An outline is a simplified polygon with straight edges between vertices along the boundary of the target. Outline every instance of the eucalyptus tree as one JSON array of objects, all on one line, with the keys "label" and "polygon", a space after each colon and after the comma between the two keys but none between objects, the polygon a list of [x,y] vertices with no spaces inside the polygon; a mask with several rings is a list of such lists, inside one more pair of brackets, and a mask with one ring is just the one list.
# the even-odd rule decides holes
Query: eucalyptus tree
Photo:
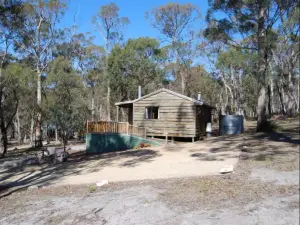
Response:
[{"label": "eucalyptus tree", "polygon": [[65,149],[69,136],[69,132],[78,131],[83,128],[84,122],[89,115],[88,105],[86,99],[86,90],[83,85],[82,81],[80,77],[72,67],[72,62],[63,56],[58,56],[55,60],[51,62],[47,79],[47,89],[48,107],[49,121],[57,127],[61,132],[62,141]]},{"label": "eucalyptus tree", "polygon": [[117,94],[113,97],[117,101],[122,101],[136,98],[137,88],[140,84],[144,92],[151,91],[161,84],[163,76],[162,69],[167,56],[166,52],[159,47],[159,43],[156,39],[144,37],[146,38],[129,39],[123,47],[117,46],[113,49],[109,58],[109,72],[115,79],[111,83],[112,90]]},{"label": "eucalyptus tree", "polygon": [[[270,64],[270,71],[274,76],[271,84],[275,83],[277,87],[277,90],[280,96],[280,100],[282,107],[282,113],[290,115],[293,115],[297,108],[299,111],[299,95],[295,90],[297,86],[299,90],[299,70],[297,78],[297,66],[299,66],[300,47],[299,43],[300,39],[300,27],[299,23],[300,13],[300,5],[294,7],[287,10],[287,13],[280,18],[281,26],[277,27],[276,31],[279,36],[274,48],[272,50],[272,56]],[[298,84],[297,83],[298,78]]]},{"label": "eucalyptus tree", "polygon": [[7,149],[8,140],[7,137],[7,132],[9,128],[13,125],[13,121],[15,117],[19,107],[22,97],[26,94],[26,90],[29,80],[30,75],[32,72],[29,68],[25,67],[18,63],[12,62],[7,65],[2,71],[0,86],[1,91],[0,94],[0,98],[4,100],[1,103],[0,121],[1,141],[1,145],[0,158],[5,156]]},{"label": "eucalyptus tree", "polygon": [[18,0],[5,0],[0,2],[0,157],[4,157],[7,151],[7,132],[8,128],[12,125],[13,118],[17,111],[18,105],[18,90],[14,89],[19,82],[14,83],[16,78],[15,76],[16,72],[16,67],[9,64],[15,60],[12,50],[14,42],[18,35],[18,31],[23,27],[24,16],[23,9],[23,2]]},{"label": "eucalyptus tree", "polygon": [[200,19],[200,13],[199,9],[195,6],[191,4],[167,3],[166,5],[158,7],[152,9],[152,11],[146,13],[146,17],[150,19],[152,26],[155,28],[164,36],[163,41],[167,42],[169,46],[171,60],[174,59],[177,65],[176,75],[180,81],[181,93],[185,93],[186,89],[186,85],[190,72],[190,68],[192,64],[193,60],[197,53],[197,49],[195,41],[198,35],[191,26]]},{"label": "eucalyptus tree", "polygon": [[114,45],[120,43],[123,39],[123,32],[125,28],[129,23],[129,19],[127,17],[123,17],[119,15],[119,7],[114,3],[108,3],[110,4],[101,6],[98,12],[92,19],[92,23],[95,27],[101,36],[104,42],[105,56],[104,76],[106,80],[107,92],[106,100],[107,116],[107,120],[111,120],[111,83],[110,85],[111,80],[110,76],[108,72],[109,68],[108,67],[108,58],[111,50]]},{"label": "eucalyptus tree", "polygon": [[38,146],[42,146],[42,110],[41,106],[42,102],[42,81],[51,58],[52,49],[58,34],[56,28],[58,22],[63,13],[66,6],[59,0],[49,0],[45,1],[37,0],[27,0],[24,4],[22,9],[25,15],[23,27],[18,31],[19,37],[15,39],[14,45],[16,50],[23,54],[25,56],[29,56],[32,60],[34,69],[36,73],[37,91],[36,101],[37,105],[36,122],[36,137]]},{"label": "eucalyptus tree", "polygon": [[[289,0],[289,1],[264,0],[258,1],[254,0],[244,1],[236,1],[224,0],[226,1],[211,0],[209,3],[210,7],[207,14],[206,19],[208,23],[208,27],[205,31],[205,36],[212,41],[221,41],[226,44],[234,47],[255,50],[258,56],[258,67],[256,72],[260,87],[259,95],[257,103],[257,131],[263,130],[266,119],[266,97],[267,75],[268,63],[270,59],[271,51],[274,43],[278,36],[273,32],[273,28],[280,23],[280,18],[283,18],[289,10],[297,5],[296,1]],[[248,42],[244,42],[238,41],[242,38],[252,40]]]}]

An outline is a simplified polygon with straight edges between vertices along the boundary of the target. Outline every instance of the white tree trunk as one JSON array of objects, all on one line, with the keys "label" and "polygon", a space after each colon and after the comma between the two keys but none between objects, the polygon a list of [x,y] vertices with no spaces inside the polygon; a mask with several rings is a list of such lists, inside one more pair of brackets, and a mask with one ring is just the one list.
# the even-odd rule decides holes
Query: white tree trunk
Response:
[{"label": "white tree trunk", "polygon": [[108,80],[107,93],[107,120],[110,121],[111,119],[111,111],[110,100],[111,92],[110,83]]},{"label": "white tree trunk", "polygon": [[17,108],[16,117],[16,123],[17,127],[16,125],[17,130],[16,128],[17,132],[17,136],[18,144],[22,143],[21,142],[21,133],[20,122],[19,111],[19,107]]},{"label": "white tree trunk", "polygon": [[261,86],[257,103],[257,131],[261,131],[264,129],[264,125],[266,121],[266,117],[265,113],[266,107],[266,88],[266,79],[267,59],[268,59],[266,50],[265,41],[266,41],[264,24],[266,19],[265,17],[266,15],[266,8],[262,2],[259,3],[258,18],[258,30],[257,35],[258,45],[259,63],[259,67],[258,74]]},{"label": "white tree trunk", "polygon": [[35,138],[37,142],[37,146],[42,146],[42,138],[41,121],[42,117],[41,112],[41,104],[42,100],[41,91],[41,73],[39,68],[37,65],[37,107],[38,107],[37,111],[36,128],[36,138]]},{"label": "white tree trunk", "polygon": [[58,140],[58,131],[56,127],[55,132],[55,141],[57,144]]},{"label": "white tree trunk", "polygon": [[180,72],[181,86],[181,93],[184,94],[185,94],[185,87],[186,89],[185,85],[186,87],[185,82],[185,73],[181,72],[181,68],[180,70],[179,74]]},{"label": "white tree trunk", "polygon": [[25,131],[24,136],[23,142],[26,143],[27,141],[27,133]]},{"label": "white tree trunk", "polygon": [[273,78],[271,75],[270,84],[271,97],[271,101],[270,105],[271,103],[271,109],[273,113],[275,111],[274,106],[274,89]]},{"label": "white tree trunk", "polygon": [[31,120],[30,131],[30,145],[33,146],[34,146],[34,119],[32,116]]},{"label": "white tree trunk", "polygon": [[265,106],[266,96],[266,91],[264,86],[262,86],[260,90],[258,99],[257,114],[257,124],[263,125],[266,119],[265,116],[266,104]]},{"label": "white tree trunk", "polygon": [[92,121],[95,121],[95,98],[94,87],[91,88],[93,89],[92,92],[91,106],[92,116]]}]

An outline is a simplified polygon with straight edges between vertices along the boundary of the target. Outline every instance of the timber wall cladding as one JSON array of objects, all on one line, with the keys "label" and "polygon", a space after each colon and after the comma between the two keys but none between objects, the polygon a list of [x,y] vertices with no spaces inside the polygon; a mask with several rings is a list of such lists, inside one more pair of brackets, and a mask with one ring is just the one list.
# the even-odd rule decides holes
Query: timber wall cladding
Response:
[{"label": "timber wall cladding", "polygon": [[[194,103],[190,101],[171,94],[166,92],[161,92],[134,103],[133,122],[135,126],[147,127],[149,129],[158,130],[170,133],[174,136],[190,137],[194,137],[195,133],[195,107]],[[150,107],[152,106],[159,107],[159,119],[145,119],[145,107]],[[151,132],[147,132],[147,134],[151,135]]]}]

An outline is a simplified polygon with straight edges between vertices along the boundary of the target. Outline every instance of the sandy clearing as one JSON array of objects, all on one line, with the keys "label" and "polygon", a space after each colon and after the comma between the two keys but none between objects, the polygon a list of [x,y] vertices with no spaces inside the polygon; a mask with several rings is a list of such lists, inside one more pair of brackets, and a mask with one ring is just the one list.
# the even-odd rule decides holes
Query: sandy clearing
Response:
[{"label": "sandy clearing", "polygon": [[33,180],[30,185],[37,184],[41,186],[46,185],[51,185],[55,186],[77,184],[86,184],[95,183],[105,179],[110,182],[127,181],[150,179],[154,179],[175,178],[197,176],[214,175],[219,174],[220,169],[227,165],[236,165],[240,152],[234,144],[230,144],[230,149],[223,149],[223,146],[227,144],[227,140],[223,141],[212,138],[205,141],[200,141],[193,143],[176,143],[144,149],[123,151],[124,152],[109,153],[91,157],[85,160],[78,162],[71,157],[70,161],[57,170],[51,168],[37,169],[24,171],[16,173],[9,178],[5,180],[6,183],[18,180],[19,184],[23,180]]}]

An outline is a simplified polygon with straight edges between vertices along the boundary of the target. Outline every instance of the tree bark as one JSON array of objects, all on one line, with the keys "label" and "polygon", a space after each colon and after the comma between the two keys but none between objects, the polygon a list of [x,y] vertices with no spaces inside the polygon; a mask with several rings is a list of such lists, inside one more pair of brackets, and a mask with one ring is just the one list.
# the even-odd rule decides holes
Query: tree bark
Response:
[{"label": "tree bark", "polygon": [[18,143],[19,145],[21,142],[21,137],[22,139],[21,131],[20,122],[19,111],[19,107],[17,108],[16,117],[16,123],[17,127],[16,125]]},{"label": "tree bark", "polygon": [[266,76],[267,60],[268,56],[266,39],[264,26],[265,22],[266,9],[262,2],[261,1],[258,12],[259,13],[258,18],[258,33],[257,31],[258,49],[259,58],[258,67],[259,65],[258,72],[258,77],[260,81],[261,88],[260,89],[257,105],[257,126],[256,128],[257,132],[262,131],[263,131],[266,120],[265,111],[266,107],[265,102],[266,96],[266,92],[265,88],[266,84]]},{"label": "tree bark", "polygon": [[108,79],[107,94],[107,120],[110,121],[111,119],[111,111],[110,100],[111,90],[110,86],[110,82]]},{"label": "tree bark", "polygon": [[37,108],[36,126],[36,141],[35,146],[40,147],[42,146],[42,132],[41,121],[42,117],[41,112],[41,104],[42,100],[41,91],[41,73],[39,68],[37,65],[37,104],[38,110]]},{"label": "tree bark", "polygon": [[268,115],[270,119],[271,117],[273,112],[272,109],[272,102],[271,91],[271,87],[272,86],[268,85]]},{"label": "tree bark", "polygon": [[276,84],[279,96],[281,112],[281,114],[283,114],[284,116],[285,112],[284,97],[283,88],[278,85],[278,83]]},{"label": "tree bark", "polygon": [[30,131],[30,144],[32,147],[35,146],[34,141],[35,143],[34,132],[34,119],[32,116],[31,120]]},{"label": "tree bark", "polygon": [[181,93],[184,94],[185,94],[185,85],[186,87],[185,83],[185,79],[184,72],[183,74],[180,70],[179,74],[180,72],[181,84]]},{"label": "tree bark", "polygon": [[271,99],[271,111],[273,114],[275,110],[274,107],[274,89],[273,78],[271,77],[270,81],[270,85]]},{"label": "tree bark", "polygon": [[257,109],[257,130],[258,132],[263,130],[266,120],[265,111],[266,107],[265,103],[266,95],[265,87],[263,86],[262,86],[259,93]]},{"label": "tree bark", "polygon": [[298,98],[297,103],[298,103],[297,106],[297,112],[299,112],[300,106],[300,79],[298,76],[297,94],[297,100]]},{"label": "tree bark", "polygon": [[66,131],[62,132],[62,140],[63,144],[64,152],[66,151],[66,146],[68,142],[68,136]]},{"label": "tree bark", "polygon": [[95,121],[95,94],[94,87],[92,87],[92,94],[91,105],[92,117],[92,121]]},{"label": "tree bark", "polygon": [[292,79],[292,73],[289,67],[288,78],[288,87],[287,104],[287,109],[286,109],[288,116],[293,116],[294,112],[294,110],[296,107],[297,102],[296,101],[294,94],[294,85]]},{"label": "tree bark", "polygon": [[23,143],[26,143],[27,141],[27,134],[28,133],[24,132],[24,136]]},{"label": "tree bark", "polygon": [[108,28],[106,28],[106,35],[105,46],[106,50],[105,61],[105,76],[107,80],[107,100],[106,98],[107,104],[107,120],[110,121],[111,119],[111,107],[110,103],[111,95],[110,80],[108,68],[108,64],[109,50],[109,39],[111,34],[110,33],[110,29]]},{"label": "tree bark", "polygon": [[58,140],[58,131],[56,127],[55,132],[55,141],[57,144]]},{"label": "tree bark", "polygon": [[16,121],[13,121],[13,124],[11,134],[10,139],[15,139],[15,135],[16,131],[15,133],[16,128],[17,124],[16,126]]},{"label": "tree bark", "polygon": [[47,122],[46,127],[46,132],[47,140],[47,144],[50,144],[50,140],[51,142],[50,137],[49,129],[49,125]]},{"label": "tree bark", "polygon": [[1,131],[0,136],[0,158],[4,158],[7,152],[7,143],[8,145],[7,130],[5,124],[4,119],[1,119],[0,126]]}]

